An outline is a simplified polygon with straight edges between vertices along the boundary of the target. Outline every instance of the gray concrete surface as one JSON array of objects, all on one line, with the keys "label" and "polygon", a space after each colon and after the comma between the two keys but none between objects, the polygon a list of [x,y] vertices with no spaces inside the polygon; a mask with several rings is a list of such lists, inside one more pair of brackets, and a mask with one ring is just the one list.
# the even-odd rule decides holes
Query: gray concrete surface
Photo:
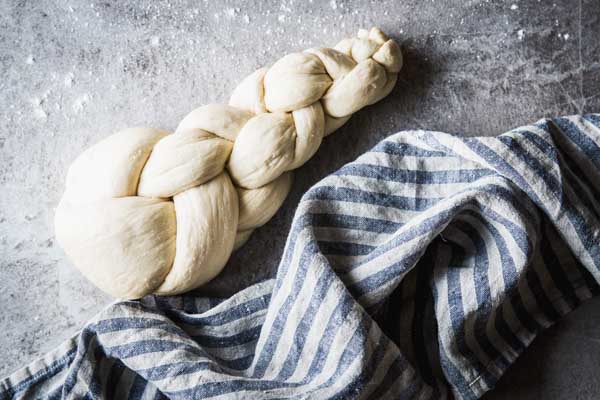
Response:
[{"label": "gray concrete surface", "polygon": [[[224,274],[203,291],[229,293],[273,274],[299,197],[316,181],[367,150],[384,137],[402,129],[422,128],[468,135],[494,135],[545,116],[600,111],[600,2],[596,0],[519,1],[441,0],[368,1],[364,0],[231,2],[209,1],[110,2],[91,0],[0,0],[0,328],[0,375],[4,375],[47,352],[73,333],[110,300],[80,277],[54,242],[52,218],[69,163],[85,148],[114,130],[140,124],[173,129],[184,115],[198,105],[225,100],[238,81],[259,66],[267,64],[288,52],[322,44],[331,44],[361,28],[376,24],[403,43],[406,65],[396,89],[387,99],[358,113],[348,124],[326,140],[317,155],[296,173],[296,183],[283,208],[269,224],[256,232],[250,242],[232,258]],[[487,399],[513,398],[588,399],[600,397],[600,300],[587,303],[539,338]]]}]

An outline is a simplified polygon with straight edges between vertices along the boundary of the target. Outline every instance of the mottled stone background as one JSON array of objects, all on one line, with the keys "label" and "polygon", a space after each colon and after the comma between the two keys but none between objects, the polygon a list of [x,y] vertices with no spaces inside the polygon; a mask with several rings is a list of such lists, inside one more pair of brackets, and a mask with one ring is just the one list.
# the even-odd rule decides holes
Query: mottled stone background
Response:
[{"label": "mottled stone background", "polygon": [[[198,105],[226,100],[236,83],[247,74],[289,52],[324,44],[331,45],[362,27],[378,25],[402,43],[406,65],[396,89],[387,99],[356,114],[345,127],[326,139],[316,156],[297,172],[294,189],[275,219],[255,233],[250,242],[232,258],[224,274],[204,290],[227,294],[274,273],[295,208],[302,193],[321,178],[360,155],[383,138],[399,130],[420,128],[466,135],[494,135],[545,116],[600,111],[600,0],[525,1],[441,0],[365,1],[361,0],[232,2],[228,1],[151,1],[0,0],[0,329],[0,375],[5,375],[46,352],[77,331],[86,320],[111,300],[81,278],[53,240],[52,219],[69,163],[85,148],[114,130],[138,124],[174,129],[181,117]],[[538,338],[487,399],[514,398],[598,398],[600,391],[600,300],[589,302]]]}]

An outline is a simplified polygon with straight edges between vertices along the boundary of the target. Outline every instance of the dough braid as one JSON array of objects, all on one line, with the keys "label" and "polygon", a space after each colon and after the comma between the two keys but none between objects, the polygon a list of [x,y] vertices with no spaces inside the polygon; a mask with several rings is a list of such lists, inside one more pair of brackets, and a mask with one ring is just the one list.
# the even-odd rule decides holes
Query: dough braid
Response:
[{"label": "dough braid", "polygon": [[398,45],[376,27],[369,31],[360,30],[357,37],[343,40],[334,48],[317,48],[287,55],[268,68],[259,69],[241,82],[234,91],[228,105],[211,104],[195,109],[183,119],[174,134],[153,128],[132,128],[115,133],[88,149],[75,160],[68,172],[66,189],[56,212],[55,223],[58,242],[81,272],[101,289],[115,297],[133,299],[152,293],[163,295],[182,293],[208,282],[222,270],[232,251],[246,241],[254,229],[266,223],[281,205],[290,190],[292,179],[290,171],[303,165],[317,150],[323,138],[344,124],[354,112],[385,97],[393,88],[402,65],[402,55]]}]

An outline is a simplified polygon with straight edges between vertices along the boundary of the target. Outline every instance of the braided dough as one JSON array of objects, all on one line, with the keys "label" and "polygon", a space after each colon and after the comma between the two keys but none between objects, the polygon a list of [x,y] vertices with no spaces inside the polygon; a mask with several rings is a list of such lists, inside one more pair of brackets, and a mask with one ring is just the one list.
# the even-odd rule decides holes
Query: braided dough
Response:
[{"label": "braided dough", "polygon": [[398,45],[376,27],[369,31],[360,30],[357,37],[343,40],[334,48],[317,48],[287,55],[268,68],[262,68],[245,78],[234,91],[228,104],[210,104],[194,110],[183,119],[174,134],[154,128],[128,128],[109,136],[82,153],[69,168],[65,192],[56,211],[55,224],[58,241],[78,269],[102,290],[116,297],[131,299],[153,293],[163,295],[182,293],[208,282],[222,270],[232,251],[246,241],[254,229],[266,223],[282,204],[292,185],[291,171],[305,163],[317,150],[323,138],[344,124],[354,112],[385,97],[393,88],[402,65],[402,55]]}]

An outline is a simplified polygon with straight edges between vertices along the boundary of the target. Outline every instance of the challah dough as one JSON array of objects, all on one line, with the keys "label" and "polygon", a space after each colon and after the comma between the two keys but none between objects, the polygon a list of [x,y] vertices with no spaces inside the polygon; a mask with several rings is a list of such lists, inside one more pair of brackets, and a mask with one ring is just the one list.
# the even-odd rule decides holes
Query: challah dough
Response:
[{"label": "challah dough", "polygon": [[65,191],[56,212],[55,225],[58,242],[79,270],[102,290],[118,298],[133,299],[153,293],[164,295],[177,294],[196,288],[212,279],[222,270],[234,248],[241,246],[256,228],[266,223],[283,203],[292,185],[291,170],[299,167],[314,155],[324,137],[343,125],[353,113],[384,98],[393,88],[402,65],[402,55],[398,45],[376,27],[369,31],[360,30],[357,37],[343,40],[334,48],[320,48],[287,55],[268,68],[261,68],[244,79],[234,90],[228,105],[211,104],[195,109],[183,119],[174,133],[152,128],[127,129],[111,135],[82,153],[69,168]]}]

